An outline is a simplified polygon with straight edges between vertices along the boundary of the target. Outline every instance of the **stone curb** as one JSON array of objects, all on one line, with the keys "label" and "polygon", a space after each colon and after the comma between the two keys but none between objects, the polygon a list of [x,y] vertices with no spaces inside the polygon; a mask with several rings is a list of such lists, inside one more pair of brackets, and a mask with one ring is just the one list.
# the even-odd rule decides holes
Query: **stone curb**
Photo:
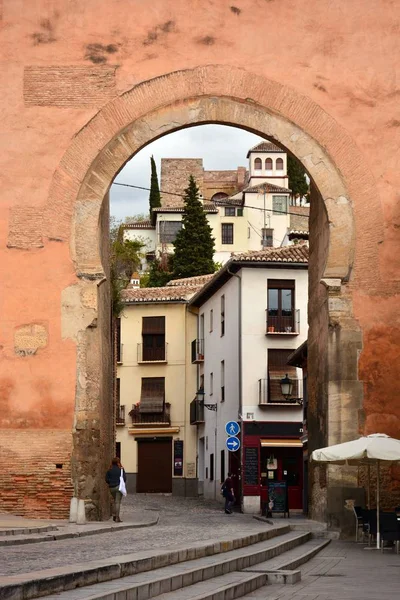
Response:
[{"label": "stone curb", "polygon": [[10,536],[10,539],[0,539],[0,547],[8,546],[29,544],[62,540],[70,538],[76,538],[114,532],[129,529],[143,528],[153,526],[158,524],[159,518],[158,516],[155,520],[142,523],[128,523],[121,525],[113,525],[106,527],[101,527],[94,529],[70,532],[66,532],[58,531],[53,534],[22,537]]},{"label": "stone curb", "polygon": [[21,527],[21,528],[6,529],[0,528],[0,538],[6,536],[14,536],[31,534],[47,532],[52,531],[57,531],[58,527],[55,525],[50,525],[44,526],[40,526],[28,528]]},{"label": "stone curb", "polygon": [[86,563],[85,567],[65,567],[0,578],[0,600],[29,600],[43,596],[108,581],[135,574],[195,559],[222,553],[241,548],[270,539],[290,531],[289,525],[284,525],[233,539],[222,539],[215,542],[206,543],[202,542],[192,543],[190,547],[180,546],[168,551],[149,551],[117,557],[96,562]]}]

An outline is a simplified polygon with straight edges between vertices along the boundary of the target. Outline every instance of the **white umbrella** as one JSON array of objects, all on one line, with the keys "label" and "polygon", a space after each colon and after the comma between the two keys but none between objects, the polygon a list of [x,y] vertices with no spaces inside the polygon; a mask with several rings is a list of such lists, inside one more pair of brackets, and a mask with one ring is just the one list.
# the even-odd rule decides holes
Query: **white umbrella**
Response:
[{"label": "white umbrella", "polygon": [[377,548],[380,548],[380,534],[379,511],[380,492],[379,487],[379,471],[380,461],[391,462],[396,462],[400,461],[400,440],[395,439],[390,437],[385,434],[374,434],[351,441],[324,448],[318,449],[312,452],[311,456],[311,460],[318,462],[325,462],[335,464],[364,465],[376,464],[377,468],[377,489],[376,493],[377,503]]}]

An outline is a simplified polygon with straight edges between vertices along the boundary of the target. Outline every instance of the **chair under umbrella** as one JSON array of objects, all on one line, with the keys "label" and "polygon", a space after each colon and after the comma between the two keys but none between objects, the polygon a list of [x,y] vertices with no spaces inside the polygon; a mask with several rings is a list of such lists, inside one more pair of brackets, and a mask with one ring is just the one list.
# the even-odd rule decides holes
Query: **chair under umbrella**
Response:
[{"label": "chair under umbrella", "polygon": [[372,434],[355,440],[315,450],[311,453],[311,460],[318,462],[343,465],[345,464],[353,466],[362,465],[376,465],[377,471],[377,486],[376,493],[377,515],[377,548],[380,548],[380,531],[379,516],[380,494],[379,483],[380,477],[379,472],[381,460],[387,463],[400,462],[400,440],[395,439],[390,437],[385,434]]}]

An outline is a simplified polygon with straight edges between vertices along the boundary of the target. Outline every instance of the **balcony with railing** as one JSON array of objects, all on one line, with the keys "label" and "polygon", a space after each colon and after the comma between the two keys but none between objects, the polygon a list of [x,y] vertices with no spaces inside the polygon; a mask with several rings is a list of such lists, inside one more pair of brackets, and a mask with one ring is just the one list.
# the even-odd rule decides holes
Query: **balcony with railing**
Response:
[{"label": "balcony with railing", "polygon": [[167,363],[167,350],[168,344],[164,343],[159,346],[152,346],[148,347],[142,343],[138,343],[137,346],[137,363]]},{"label": "balcony with railing", "polygon": [[192,364],[199,364],[203,362],[204,362],[204,340],[202,339],[196,339],[192,341],[191,348],[191,360]]},{"label": "balcony with railing", "polygon": [[125,425],[125,405],[117,405],[116,410],[116,425],[118,426]]},{"label": "balcony with railing", "polygon": [[280,380],[269,379],[260,379],[258,382],[258,398],[259,406],[294,406],[298,407],[302,405],[303,402],[302,397],[302,379],[293,379],[292,384],[291,396],[287,398],[282,395],[280,388]]},{"label": "balcony with railing", "polygon": [[266,335],[283,335],[292,336],[300,334],[300,309],[274,314],[278,311],[266,309]]},{"label": "balcony with railing", "polygon": [[116,348],[116,361],[118,364],[122,364],[123,362],[123,344],[118,344]]},{"label": "balcony with railing", "polygon": [[132,420],[132,425],[137,426],[167,427],[171,425],[170,411],[170,404],[165,402],[160,412],[144,412],[140,410],[140,403],[137,404],[133,406],[129,414]]},{"label": "balcony with railing", "polygon": [[190,403],[190,424],[197,424],[204,423],[204,401],[199,400],[197,397]]}]

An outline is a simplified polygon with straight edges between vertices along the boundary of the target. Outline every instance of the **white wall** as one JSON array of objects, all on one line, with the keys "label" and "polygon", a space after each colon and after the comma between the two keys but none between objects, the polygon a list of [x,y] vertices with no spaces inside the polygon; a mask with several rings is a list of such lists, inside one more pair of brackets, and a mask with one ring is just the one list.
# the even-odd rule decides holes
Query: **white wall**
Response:
[{"label": "white wall", "polygon": [[[225,422],[238,419],[239,398],[238,389],[238,282],[237,278],[232,278],[199,309],[199,316],[204,314],[205,324],[205,354],[204,363],[200,367],[200,372],[204,374],[205,398],[205,404],[217,404],[217,412],[205,409],[205,424],[199,431],[199,437],[204,436],[204,470],[208,466],[208,478],[204,477],[203,491],[206,498],[221,498],[220,491],[220,479],[221,467],[220,462],[221,450],[225,448],[225,475],[228,471],[228,452],[225,447]],[[220,314],[221,300],[221,295],[225,295],[225,334],[221,336]],[[221,382],[221,360],[225,360],[225,401],[221,402],[220,392]],[[214,481],[210,481],[210,456],[214,452]],[[210,332],[210,309],[213,309],[213,331]],[[210,394],[210,372],[213,372],[213,393]],[[203,464],[203,459],[199,459],[199,465]],[[203,446],[199,445],[199,453]]]},{"label": "white wall", "polygon": [[[242,343],[243,367],[242,371],[243,417],[248,413],[253,413],[255,421],[302,421],[302,408],[295,406],[280,407],[266,406],[260,407],[258,397],[258,380],[267,378],[268,370],[268,349],[295,349],[307,339],[307,329],[308,273],[307,269],[266,269],[262,268],[256,269],[245,268],[240,271],[242,278]],[[268,279],[286,279],[295,280],[295,308],[300,310],[300,335],[266,335],[266,318]],[[301,370],[298,368],[298,376],[301,377]]]},{"label": "white wall", "polygon": [[[280,246],[290,226],[290,214],[273,214],[272,210],[273,206],[273,195],[285,195],[283,194],[271,194],[269,193],[265,195],[265,203],[263,193],[251,193],[245,192],[244,218],[249,227],[247,246],[249,250],[262,250],[261,239],[261,229],[265,227],[274,229],[273,240],[274,247]],[[289,195],[287,203],[289,209]],[[263,208],[265,207],[265,217]]]}]

